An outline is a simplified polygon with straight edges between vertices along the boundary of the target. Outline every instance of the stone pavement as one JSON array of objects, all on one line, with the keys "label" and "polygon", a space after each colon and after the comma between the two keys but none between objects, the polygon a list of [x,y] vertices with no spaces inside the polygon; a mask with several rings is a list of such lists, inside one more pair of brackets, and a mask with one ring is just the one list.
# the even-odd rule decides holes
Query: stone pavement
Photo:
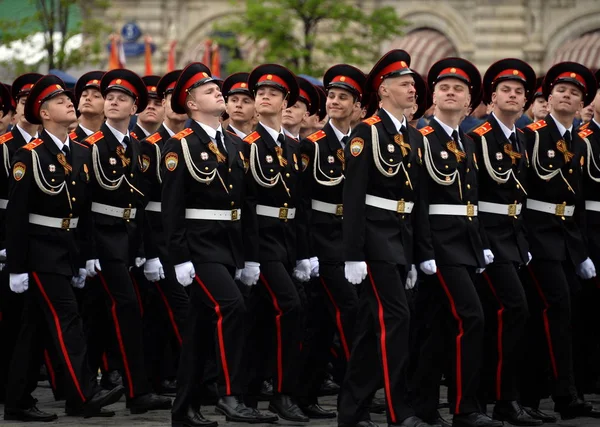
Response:
[{"label": "stone pavement", "polygon": [[[123,427],[170,427],[170,411],[158,411],[132,416],[125,407],[124,397],[120,402],[108,407],[116,412],[116,416],[111,418],[93,418],[87,419],[64,416],[64,402],[54,402],[48,383],[41,383],[34,395],[39,400],[38,407],[45,411],[53,411],[59,415],[59,420],[52,423],[29,423],[11,422],[0,420],[0,426],[10,427],[27,425],[28,427],[57,425],[64,426],[100,426]],[[546,424],[547,427],[559,426],[564,427],[600,427],[600,419],[581,418],[576,420],[560,421],[555,424]],[[215,414],[214,407],[208,406],[203,408],[203,413],[207,418],[217,420],[221,426],[241,427],[246,424],[226,422],[223,416]],[[304,425],[310,427],[337,427],[337,423],[335,419],[324,421],[312,421],[308,424],[299,424],[280,420],[276,425],[287,426],[295,426]],[[319,402],[327,409],[335,409],[336,397],[322,397]],[[372,420],[384,427],[386,423],[385,415],[372,414]],[[545,400],[541,406],[544,411],[552,412],[553,403],[549,400]],[[600,395],[585,396],[600,409]],[[446,408],[440,412],[447,419],[451,419]],[[267,402],[261,402],[260,409],[266,410]],[[442,398],[445,398],[446,389],[442,387]],[[4,407],[0,404],[0,413],[3,413]],[[377,396],[383,397],[381,389]]]}]

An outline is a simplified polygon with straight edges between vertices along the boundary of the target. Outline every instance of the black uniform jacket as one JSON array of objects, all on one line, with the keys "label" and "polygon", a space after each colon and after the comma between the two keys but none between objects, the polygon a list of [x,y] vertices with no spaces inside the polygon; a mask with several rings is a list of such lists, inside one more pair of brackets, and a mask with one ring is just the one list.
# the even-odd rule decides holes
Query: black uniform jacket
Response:
[{"label": "black uniform jacket", "polygon": [[[581,127],[578,132],[579,137],[583,139],[586,144],[587,151],[585,155],[585,160],[583,174],[583,196],[586,202],[600,202],[600,128],[595,121],[591,121]],[[582,233],[587,243],[588,252],[595,263],[600,262],[600,212],[586,209],[585,214],[579,216],[583,221]]]},{"label": "black uniform jacket", "polygon": [[[457,205],[478,205],[478,166],[474,141],[460,130],[459,137],[464,147],[464,151],[454,142],[437,120],[431,119],[430,125],[420,130],[425,138],[424,162],[427,168],[428,178],[425,185],[427,206],[438,204]],[[489,248],[484,231],[477,216],[447,215],[429,215],[430,233],[427,240],[430,242],[428,250],[420,254],[418,262],[434,259],[438,265],[460,265],[484,267],[483,250]],[[438,179],[450,185],[444,185],[437,181]],[[456,172],[453,183],[452,176]]]},{"label": "black uniform jacket", "polygon": [[[6,242],[8,271],[12,273],[37,272],[53,273],[71,276],[76,274],[79,268],[85,267],[85,260],[92,258],[93,249],[90,208],[91,153],[89,148],[74,141],[70,141],[71,164],[65,163],[72,170],[66,170],[59,159],[65,160],[64,156],[50,136],[44,130],[39,138],[19,149],[13,157],[13,162],[9,185],[9,201],[6,213]],[[34,214],[61,219],[79,218],[77,229],[66,228],[55,228],[29,223],[29,214]]]},{"label": "black uniform jacket", "polygon": [[[569,259],[577,266],[587,258],[587,252],[579,225],[584,209],[584,203],[582,183],[586,145],[575,131],[570,146],[565,143],[552,117],[548,115],[545,120],[541,120],[529,125],[524,129],[527,142],[527,150],[531,164],[527,184],[528,199],[554,204],[576,205],[575,216],[561,216],[536,211],[529,209],[525,209],[525,219],[532,258],[561,261]],[[554,171],[560,171],[554,177],[547,178]]]},{"label": "black uniform jacket", "polygon": [[82,129],[80,125],[78,125],[69,135],[70,139],[73,140],[80,142],[84,141],[88,136],[86,132]]},{"label": "black uniform jacket", "polygon": [[479,161],[478,177],[479,189],[479,202],[486,202],[507,205],[522,204],[521,214],[513,216],[482,212],[478,212],[479,220],[484,228],[492,251],[495,257],[495,262],[510,261],[522,264],[528,262],[528,245],[523,217],[527,187],[526,181],[528,164],[524,134],[521,130],[516,130],[517,148],[507,139],[495,116],[491,115],[488,120],[469,134],[476,143],[476,156]]},{"label": "black uniform jacket", "polygon": [[[247,193],[243,211],[244,233],[257,233],[246,237],[246,260],[251,261],[280,261],[291,267],[300,259],[307,259],[310,255],[309,250],[306,213],[301,201],[301,169],[300,144],[286,135],[282,146],[281,165],[277,153],[277,143],[259,122],[255,131],[243,139],[246,143],[244,155],[248,165],[247,176]],[[261,205],[281,209],[281,213],[290,208],[296,208],[295,219],[280,219],[255,214],[257,205]]]},{"label": "black uniform jacket", "polygon": [[[343,225],[344,253],[346,261],[385,261],[403,265],[409,265],[414,262],[414,245],[419,246],[422,232],[417,231],[415,240],[414,227],[425,226],[423,214],[419,207],[421,202],[419,189],[422,185],[423,174],[421,169],[422,137],[417,130],[409,125],[404,135],[398,132],[385,110],[381,109],[376,115],[360,123],[352,132],[348,143],[345,148],[346,176],[343,193],[344,213]],[[406,214],[371,206],[366,204],[366,195],[374,196],[400,202],[413,202],[415,206],[410,214]],[[377,156],[375,156],[372,135],[375,128],[379,139]],[[394,175],[387,177],[384,172]],[[378,162],[383,172],[377,167]]]},{"label": "black uniform jacket", "polygon": [[[238,137],[227,132],[223,133],[227,155],[223,161],[218,161],[216,145],[198,123],[192,121],[191,126],[178,133],[165,144],[161,163],[162,187],[162,214],[170,260],[175,265],[188,261],[196,263],[218,263],[239,268],[244,266],[244,246],[241,220],[210,220],[186,219],[186,209],[204,209],[230,211],[235,219],[236,210],[242,208],[245,186],[243,143]],[[185,148],[186,143],[189,150],[188,160]],[[242,212],[242,218],[246,212]]]}]

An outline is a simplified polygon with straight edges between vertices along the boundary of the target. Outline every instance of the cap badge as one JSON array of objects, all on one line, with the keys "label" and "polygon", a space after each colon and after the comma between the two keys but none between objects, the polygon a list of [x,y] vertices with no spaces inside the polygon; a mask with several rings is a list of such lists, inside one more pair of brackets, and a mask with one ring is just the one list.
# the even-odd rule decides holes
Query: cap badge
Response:
[{"label": "cap badge", "polygon": [[267,80],[272,80],[273,76],[270,74],[266,76]]},{"label": "cap badge", "polygon": [[347,77],[342,76],[341,78],[340,76],[340,81],[343,82],[345,82],[346,78]]},{"label": "cap badge", "polygon": [[572,78],[576,78],[576,74],[575,73],[571,73],[570,76]]},{"label": "cap badge", "polygon": [[114,82],[117,84],[121,84],[122,80],[120,79],[118,79]]},{"label": "cap badge", "polygon": [[450,72],[451,70],[451,73],[456,73],[457,69],[456,71],[456,68],[451,68]]},{"label": "cap badge", "polygon": [[241,87],[244,88],[246,88],[247,84],[245,83],[241,83]]},{"label": "cap badge", "polygon": [[405,67],[406,69],[407,65],[405,61],[401,61],[400,64],[404,69]]},{"label": "cap badge", "polygon": [[513,75],[518,75],[519,73],[519,71],[517,70],[513,70]]}]

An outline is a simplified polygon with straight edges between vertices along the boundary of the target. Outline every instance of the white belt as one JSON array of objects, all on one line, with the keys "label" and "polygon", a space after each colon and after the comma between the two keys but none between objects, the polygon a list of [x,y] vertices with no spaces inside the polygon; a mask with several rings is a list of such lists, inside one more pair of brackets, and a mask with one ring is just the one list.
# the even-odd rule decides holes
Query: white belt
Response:
[{"label": "white belt", "polygon": [[470,217],[477,216],[478,210],[478,206],[470,204],[466,205],[435,204],[429,205],[429,215],[450,215],[465,216]]},{"label": "white belt", "polygon": [[93,202],[91,208],[92,212],[103,214],[109,216],[126,219],[127,220],[136,218],[137,208],[125,208],[115,207],[99,203]]},{"label": "white belt", "polygon": [[157,202],[149,201],[145,209],[146,211],[157,212],[161,213],[161,202]]},{"label": "white belt", "polygon": [[265,216],[270,217],[287,220],[288,219],[294,219],[296,212],[296,208],[290,208],[284,207],[280,208],[262,205],[256,205],[256,211],[257,215]]},{"label": "white belt", "polygon": [[316,200],[312,200],[311,205],[313,210],[338,216],[343,216],[343,204],[336,204],[328,203]]},{"label": "white belt", "polygon": [[585,208],[586,210],[600,212],[600,202],[596,201],[585,200]]},{"label": "white belt", "polygon": [[412,212],[414,206],[414,202],[406,202],[403,200],[398,201],[396,200],[387,199],[367,194],[365,201],[366,205],[367,205],[394,212],[398,213],[409,214]]},{"label": "white belt", "polygon": [[478,210],[481,212],[512,216],[516,216],[521,214],[522,209],[522,204],[502,204],[496,203],[479,201],[478,206]]},{"label": "white belt", "polygon": [[7,208],[8,200],[6,199],[0,199],[0,209],[5,209]]},{"label": "white belt", "polygon": [[549,203],[531,199],[527,199],[527,209],[533,210],[545,213],[547,213],[559,216],[573,216],[575,210],[575,206],[569,206],[565,204],[557,204]]},{"label": "white belt", "polygon": [[29,214],[29,223],[37,225],[49,227],[54,228],[58,228],[66,230],[69,229],[75,229],[78,224],[78,218],[59,218],[51,217],[35,214]]},{"label": "white belt", "polygon": [[233,221],[238,221],[241,217],[241,209],[222,210],[204,209],[185,209],[185,219],[202,220],[214,220]]}]

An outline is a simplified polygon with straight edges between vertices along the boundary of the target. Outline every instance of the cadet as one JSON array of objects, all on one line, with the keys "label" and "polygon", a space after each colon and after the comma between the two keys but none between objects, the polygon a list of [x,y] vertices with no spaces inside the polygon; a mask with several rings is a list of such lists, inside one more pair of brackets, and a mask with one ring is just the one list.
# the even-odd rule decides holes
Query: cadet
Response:
[{"label": "cadet", "polygon": [[226,111],[230,118],[227,130],[236,134],[241,138],[244,138],[253,131],[253,122],[256,112],[253,94],[249,91],[247,82],[249,73],[233,73],[223,82],[222,91],[227,107]]},{"label": "cadet", "polygon": [[160,77],[155,75],[141,77],[146,87],[148,95],[148,104],[143,111],[138,112],[136,124],[132,131],[132,136],[139,140],[146,138],[157,131],[164,120],[165,110],[162,100],[159,96],[157,91],[157,87]]},{"label": "cadet", "polygon": [[81,76],[76,83],[75,88],[75,96],[77,109],[80,113],[79,120],[79,124],[75,130],[70,134],[70,138],[78,141],[82,141],[89,136],[98,131],[104,122],[104,99],[100,91],[100,82],[104,73],[103,71],[91,71]]}]

